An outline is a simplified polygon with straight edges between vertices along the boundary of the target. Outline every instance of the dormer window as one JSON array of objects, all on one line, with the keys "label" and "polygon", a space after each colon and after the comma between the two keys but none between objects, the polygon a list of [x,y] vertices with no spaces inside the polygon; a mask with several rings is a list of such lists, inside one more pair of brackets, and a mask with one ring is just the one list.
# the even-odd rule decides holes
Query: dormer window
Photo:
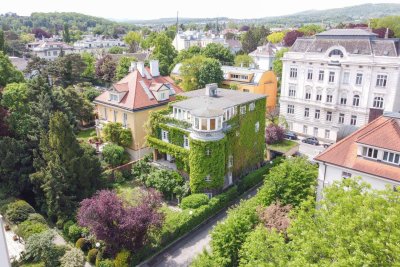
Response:
[{"label": "dormer window", "polygon": [[365,157],[373,159],[377,159],[378,157],[378,150],[373,148],[363,147],[362,155]]},{"label": "dormer window", "polygon": [[400,162],[400,154],[398,154],[390,152],[385,151],[383,154],[383,159],[381,159],[385,162],[394,164],[398,165]]},{"label": "dormer window", "polygon": [[110,100],[113,101],[117,101],[118,103],[119,99],[119,98],[117,94],[111,93],[110,94]]},{"label": "dormer window", "polygon": [[332,50],[329,54],[329,57],[334,56],[338,56],[343,57],[343,53],[342,51],[338,49],[336,49]]}]

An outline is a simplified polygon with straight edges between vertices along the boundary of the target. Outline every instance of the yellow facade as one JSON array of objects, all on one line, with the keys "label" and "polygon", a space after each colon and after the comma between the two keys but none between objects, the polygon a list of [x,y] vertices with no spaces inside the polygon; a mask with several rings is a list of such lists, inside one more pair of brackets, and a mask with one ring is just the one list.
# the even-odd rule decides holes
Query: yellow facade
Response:
[{"label": "yellow facade", "polygon": [[245,77],[235,78],[232,75],[237,73],[229,73],[228,78],[222,82],[223,87],[228,88],[232,88],[233,84],[237,86],[237,90],[241,90],[239,91],[254,93],[267,95],[267,99],[266,103],[267,111],[270,111],[276,108],[277,102],[277,90],[278,92],[277,83],[277,77],[273,71],[265,71],[262,75],[257,84],[251,83],[252,77],[253,79],[254,74],[239,75]]},{"label": "yellow facade", "polygon": [[[118,122],[124,125],[124,114],[126,114],[126,127],[130,129],[132,133],[133,140],[132,144],[128,148],[133,150],[137,150],[146,147],[146,134],[147,136],[146,128],[146,124],[148,120],[150,112],[158,110],[165,108],[166,105],[163,105],[142,110],[134,112],[111,106],[102,105],[97,103],[96,106],[96,110],[98,114],[99,123],[104,125],[109,122]],[[101,137],[101,132],[97,126],[97,135]]]}]

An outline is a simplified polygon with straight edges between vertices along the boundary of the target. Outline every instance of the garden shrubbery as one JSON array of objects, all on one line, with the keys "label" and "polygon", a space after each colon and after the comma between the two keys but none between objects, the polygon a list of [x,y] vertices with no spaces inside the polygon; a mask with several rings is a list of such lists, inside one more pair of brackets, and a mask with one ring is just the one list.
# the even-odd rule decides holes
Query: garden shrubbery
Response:
[{"label": "garden shrubbery", "polygon": [[7,209],[5,215],[6,219],[15,224],[21,223],[22,222],[28,219],[28,218],[31,213],[35,213],[35,211],[33,207],[25,201],[23,200],[18,200],[16,201],[11,203],[7,205]]},{"label": "garden shrubbery", "polygon": [[94,248],[92,249],[90,249],[87,255],[87,261],[92,264],[95,264],[97,255],[98,253],[98,249]]},{"label": "garden shrubbery", "polygon": [[23,238],[25,240],[34,234],[42,233],[43,232],[49,229],[47,225],[42,223],[34,222],[27,220],[18,225],[18,227],[16,231],[16,234]]},{"label": "garden shrubbery", "polygon": [[183,198],[180,205],[182,209],[195,209],[200,207],[200,206],[208,204],[209,200],[209,197],[205,194],[200,193],[196,194],[193,194]]}]

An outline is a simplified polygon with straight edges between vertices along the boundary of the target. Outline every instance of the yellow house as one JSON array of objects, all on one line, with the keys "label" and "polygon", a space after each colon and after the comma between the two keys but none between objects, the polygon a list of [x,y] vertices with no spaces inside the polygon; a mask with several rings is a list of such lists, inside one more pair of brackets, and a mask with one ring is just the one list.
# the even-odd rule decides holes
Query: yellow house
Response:
[{"label": "yellow house", "polygon": [[146,124],[148,120],[150,111],[162,109],[171,101],[175,101],[175,95],[183,91],[174,84],[171,78],[160,76],[158,65],[158,61],[152,60],[150,63],[150,68],[146,68],[143,62],[132,63],[130,73],[120,81],[112,85],[110,89],[104,92],[94,100],[98,117],[96,121],[96,131],[98,136],[101,136],[101,132],[104,125],[110,122],[119,122],[126,128],[130,129],[132,133],[133,141],[129,149],[136,151],[146,146]]},{"label": "yellow house", "polygon": [[[229,88],[241,91],[246,92],[268,95],[266,105],[267,111],[270,111],[276,108],[277,102],[277,90],[278,92],[277,83],[277,78],[274,72],[270,70],[268,71],[259,69],[239,67],[227,66],[222,66],[221,68],[224,74],[224,79],[221,86],[223,88]],[[176,80],[181,80],[180,71],[181,63],[178,63],[173,69],[170,76]]]}]

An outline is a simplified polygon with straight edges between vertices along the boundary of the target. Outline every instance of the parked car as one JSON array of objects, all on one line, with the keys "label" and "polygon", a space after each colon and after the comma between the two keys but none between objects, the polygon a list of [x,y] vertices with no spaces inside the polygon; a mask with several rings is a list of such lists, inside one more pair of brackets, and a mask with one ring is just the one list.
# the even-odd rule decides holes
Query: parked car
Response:
[{"label": "parked car", "polygon": [[324,142],[323,147],[326,148],[330,147],[333,143],[325,143]]},{"label": "parked car", "polygon": [[285,133],[284,136],[286,139],[293,140],[297,140],[298,138],[296,133],[288,131],[288,132]]},{"label": "parked car", "polygon": [[304,143],[315,145],[318,146],[319,144],[319,142],[317,138],[313,137],[309,137],[304,139],[301,141]]}]

